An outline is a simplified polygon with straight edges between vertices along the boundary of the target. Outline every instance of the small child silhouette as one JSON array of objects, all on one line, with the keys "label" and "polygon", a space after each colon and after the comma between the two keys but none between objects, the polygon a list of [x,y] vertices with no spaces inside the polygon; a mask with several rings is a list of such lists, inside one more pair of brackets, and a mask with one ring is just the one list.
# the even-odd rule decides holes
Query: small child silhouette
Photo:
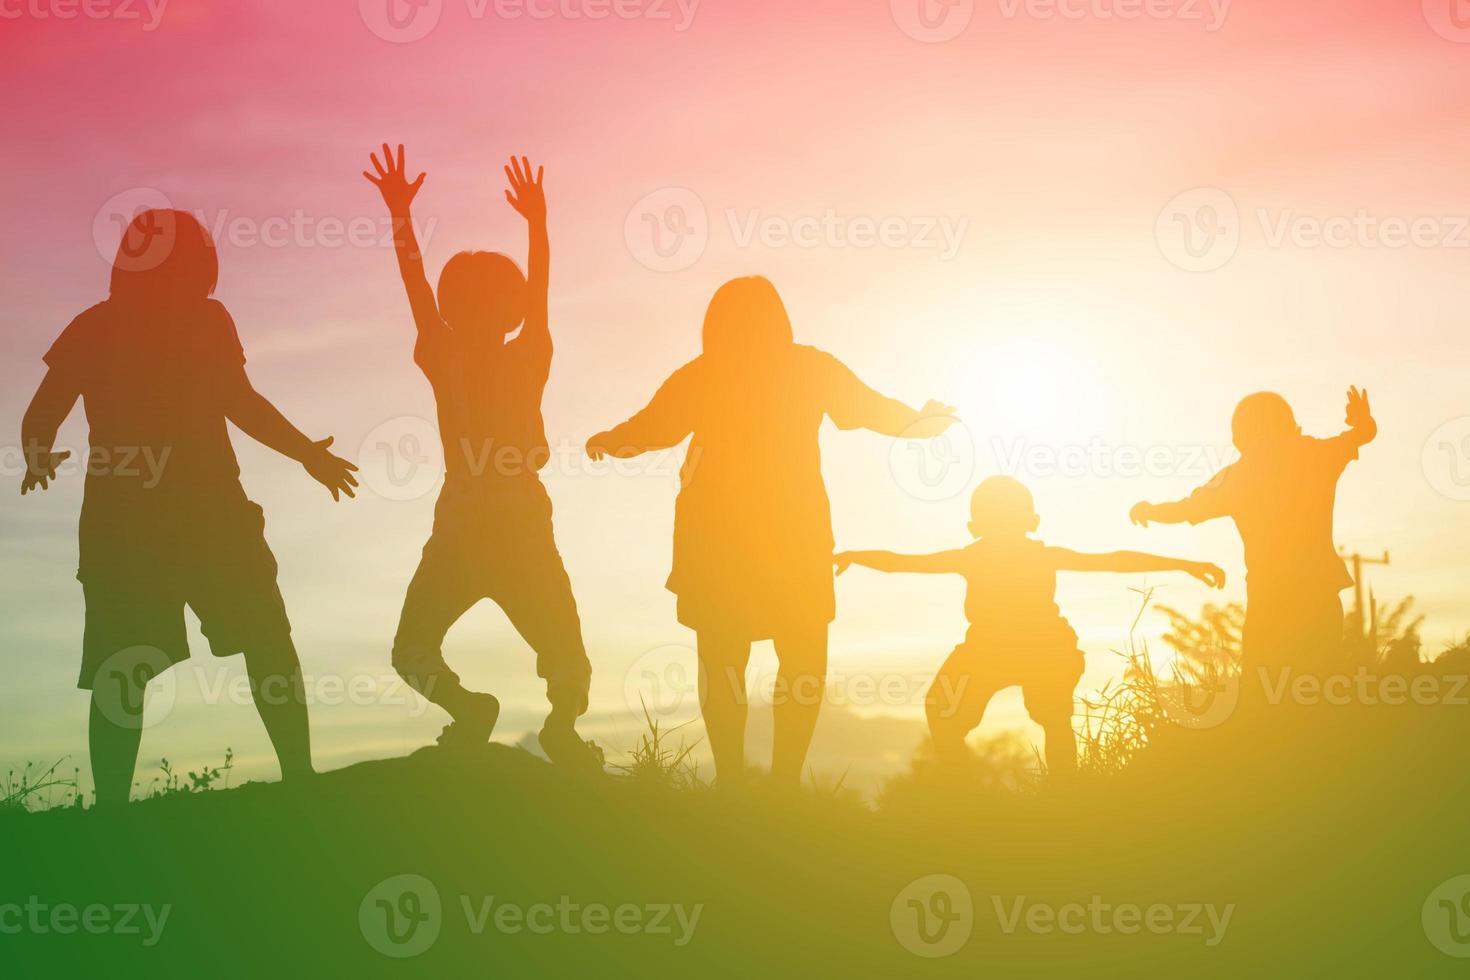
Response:
[{"label": "small child silhouette", "polygon": [[1244,544],[1247,575],[1248,608],[1243,640],[1244,692],[1248,698],[1259,695],[1258,672],[1292,667],[1304,671],[1322,671],[1342,649],[1343,613],[1339,592],[1353,583],[1333,543],[1333,523],[1337,483],[1345,468],[1377,433],[1366,391],[1348,390],[1346,420],[1348,430],[1329,440],[1303,436],[1290,405],[1278,393],[1255,393],[1240,401],[1232,422],[1233,440],[1242,457],[1184,500],[1165,504],[1137,503],[1130,515],[1135,524],[1200,522],[1225,516],[1234,519]]},{"label": "small child silhouette", "polygon": [[963,548],[927,555],[902,555],[881,551],[849,551],[834,557],[839,576],[853,563],[885,572],[946,573],[962,575],[968,584],[964,610],[970,625],[965,639],[944,662],[926,697],[926,711],[936,753],[943,761],[962,762],[972,758],[964,737],[979,724],[992,695],[1009,686],[1021,686],[1028,714],[1044,729],[1048,770],[1063,777],[1076,770],[1076,748],[1072,726],[1073,692],[1083,672],[1084,660],[1076,635],[1054,601],[1057,571],[1097,571],[1120,572],[1183,571],[1214,587],[1224,587],[1224,572],[1214,565],[1133,552],[1087,554],[1047,545],[1031,537],[1040,523],[1030,491],[1013,477],[997,476],[984,480],[972,495],[969,529],[976,541]]}]

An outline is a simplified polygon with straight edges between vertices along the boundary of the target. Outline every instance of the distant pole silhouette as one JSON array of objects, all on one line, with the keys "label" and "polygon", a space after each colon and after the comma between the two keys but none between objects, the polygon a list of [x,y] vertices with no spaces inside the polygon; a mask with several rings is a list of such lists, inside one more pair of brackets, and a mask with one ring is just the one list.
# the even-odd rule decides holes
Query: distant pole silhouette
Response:
[{"label": "distant pole silhouette", "polygon": [[[1376,646],[1377,633],[1376,602],[1369,615],[1365,615],[1363,576],[1363,568],[1364,564],[1387,566],[1391,563],[1389,552],[1385,550],[1381,558],[1369,558],[1358,552],[1348,553],[1345,548],[1339,548],[1339,555],[1351,563],[1354,582],[1354,603],[1360,631],[1364,640],[1371,638]],[[1370,616],[1373,624],[1371,630],[1368,625]]]}]

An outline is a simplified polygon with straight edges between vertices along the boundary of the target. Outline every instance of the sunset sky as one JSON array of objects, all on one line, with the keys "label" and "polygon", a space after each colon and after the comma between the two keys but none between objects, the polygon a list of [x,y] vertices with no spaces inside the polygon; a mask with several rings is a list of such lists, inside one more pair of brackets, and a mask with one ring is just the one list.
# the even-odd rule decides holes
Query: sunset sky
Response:
[{"label": "sunset sky", "polygon": [[[1081,549],[1140,549],[1220,562],[1233,579],[1222,596],[1183,576],[1064,575],[1058,598],[1088,653],[1088,689],[1108,680],[1143,586],[1182,609],[1244,596],[1240,547],[1231,525],[1138,530],[1126,521],[1132,502],[1183,495],[1229,459],[1229,416],[1238,397],[1261,388],[1285,393],[1310,434],[1339,432],[1348,384],[1368,387],[1382,431],[1340,484],[1338,543],[1393,560],[1370,576],[1380,598],[1417,597],[1429,655],[1470,628],[1462,571],[1470,540],[1470,333],[1463,325],[1465,266],[1470,259],[1469,129],[1464,112],[1470,41],[1445,0],[1390,5],[1370,1],[964,0],[920,9],[921,0],[620,0],[339,0],[314,4],[94,3],[91,17],[49,0],[0,0],[1,150],[10,233],[0,238],[8,326],[0,336],[0,417],[9,420],[0,520],[1,644],[9,678],[0,710],[0,769],[67,756],[85,772],[86,696],[74,690],[83,622],[74,533],[83,482],[75,471],[41,495],[19,498],[19,423],[51,341],[74,315],[103,297],[120,215],[161,202],[200,213],[220,244],[219,297],[237,321],[254,383],[305,431],[361,462],[365,486],[358,500],[336,504],[295,465],[235,435],[247,492],[262,505],[306,673],[327,684],[312,707],[319,766],[408,751],[431,740],[445,719],[396,690],[354,697],[353,683],[382,686],[402,595],[432,521],[433,461],[402,482],[414,445],[432,448],[433,396],[410,360],[413,331],[374,191],[359,175],[382,140],[407,144],[409,169],[429,171],[416,207],[431,276],[459,249],[498,248],[524,262],[525,225],[504,201],[501,163],[513,151],[545,165],[553,254],[551,313],[557,352],[544,410],[555,456],[545,475],[595,670],[588,730],[616,753],[632,746],[643,677],[693,669],[692,641],[665,591],[677,457],[592,465],[577,451],[586,437],[637,410],[671,370],[697,354],[702,311],[718,284],[739,274],[766,274],[783,294],[799,340],[832,351],[873,386],[917,406],[932,397],[956,406],[964,423],[947,445],[920,447],[826,427],[822,440],[838,546],[925,550],[964,544],[968,492],[983,475],[1011,471],[1036,492],[1044,540]],[[923,683],[963,633],[962,582],[857,571],[839,580],[831,669],[848,697],[817,736],[815,770],[874,775],[902,764],[921,732]],[[239,777],[275,777],[275,762],[249,702],[220,692],[243,664],[213,662],[197,635],[170,713],[146,734],[138,774],[145,786],[160,755],[194,766],[236,751]],[[497,691],[508,706],[497,739],[516,741],[544,711],[530,653],[488,602],[453,631],[445,652],[470,685]],[[986,723],[1037,738],[1012,691]],[[862,679],[902,677],[909,697],[869,697]],[[79,408],[60,439],[80,455],[87,434]],[[775,656],[762,647],[752,669],[769,674]],[[694,717],[689,697],[669,717]]]}]

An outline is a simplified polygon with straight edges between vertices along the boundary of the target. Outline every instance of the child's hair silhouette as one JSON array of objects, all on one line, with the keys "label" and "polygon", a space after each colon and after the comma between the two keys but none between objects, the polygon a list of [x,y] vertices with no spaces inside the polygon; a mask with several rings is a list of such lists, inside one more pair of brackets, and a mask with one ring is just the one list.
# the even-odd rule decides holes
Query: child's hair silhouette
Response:
[{"label": "child's hair silhouette", "polygon": [[1281,395],[1271,392],[1259,392],[1243,398],[1236,407],[1232,420],[1232,438],[1237,449],[1243,454],[1279,446],[1302,433],[1291,406]]},{"label": "child's hair silhouette", "polygon": [[437,291],[440,314],[453,330],[482,330],[489,340],[497,341],[520,326],[525,318],[527,281],[519,266],[505,254],[488,251],[463,251],[452,257],[441,271]]},{"label": "child's hair silhouette", "polygon": [[217,284],[219,267],[216,246],[208,232],[193,215],[181,210],[151,209],[136,214],[122,236],[113,265],[110,283],[111,298],[127,301],[174,302],[203,301],[211,296]]},{"label": "child's hair silhouette", "polygon": [[983,480],[972,494],[970,531],[977,538],[987,537],[1027,535],[1037,530],[1040,522],[1031,492],[1020,481],[1008,476],[994,476]]},{"label": "child's hair silhouette", "polygon": [[749,276],[728,281],[716,291],[707,309],[702,330],[703,349],[706,354],[723,361],[777,353],[794,343],[792,326],[783,302],[773,284],[763,276]]}]

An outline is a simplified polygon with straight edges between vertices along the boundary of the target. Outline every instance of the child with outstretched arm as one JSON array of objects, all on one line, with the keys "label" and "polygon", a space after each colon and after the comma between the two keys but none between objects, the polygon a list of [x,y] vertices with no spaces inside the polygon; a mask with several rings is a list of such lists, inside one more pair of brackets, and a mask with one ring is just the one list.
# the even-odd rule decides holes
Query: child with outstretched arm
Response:
[{"label": "child with outstretched arm", "polygon": [[1028,714],[1044,729],[1048,771],[1061,777],[1075,772],[1077,761],[1072,723],[1073,693],[1085,666],[1075,633],[1055,602],[1057,571],[1129,572],[1183,571],[1215,588],[1223,587],[1225,574],[1215,565],[1134,552],[1087,554],[1045,544],[1031,536],[1040,524],[1030,492],[1016,479],[999,476],[984,480],[972,495],[970,532],[976,539],[966,547],[927,555],[904,555],[883,551],[847,551],[834,556],[838,575],[854,564],[886,572],[943,573],[963,575],[967,584],[965,611],[970,625],[965,639],[944,662],[926,697],[926,711],[935,751],[942,761],[963,762],[973,758],[964,739],[980,722],[992,696],[1008,686],[1021,686]]},{"label": "child with outstretched arm", "polygon": [[1333,526],[1337,484],[1347,466],[1378,433],[1366,391],[1352,388],[1347,392],[1346,431],[1323,440],[1302,434],[1289,403],[1277,393],[1255,393],[1240,401],[1232,421],[1232,436],[1241,458],[1183,500],[1167,503],[1138,503],[1129,515],[1136,525],[1198,523],[1227,516],[1235,522],[1245,547],[1248,605],[1243,641],[1244,695],[1251,702],[1276,683],[1267,675],[1278,671],[1322,672],[1343,652],[1343,611],[1339,592],[1354,583],[1335,547]]}]

